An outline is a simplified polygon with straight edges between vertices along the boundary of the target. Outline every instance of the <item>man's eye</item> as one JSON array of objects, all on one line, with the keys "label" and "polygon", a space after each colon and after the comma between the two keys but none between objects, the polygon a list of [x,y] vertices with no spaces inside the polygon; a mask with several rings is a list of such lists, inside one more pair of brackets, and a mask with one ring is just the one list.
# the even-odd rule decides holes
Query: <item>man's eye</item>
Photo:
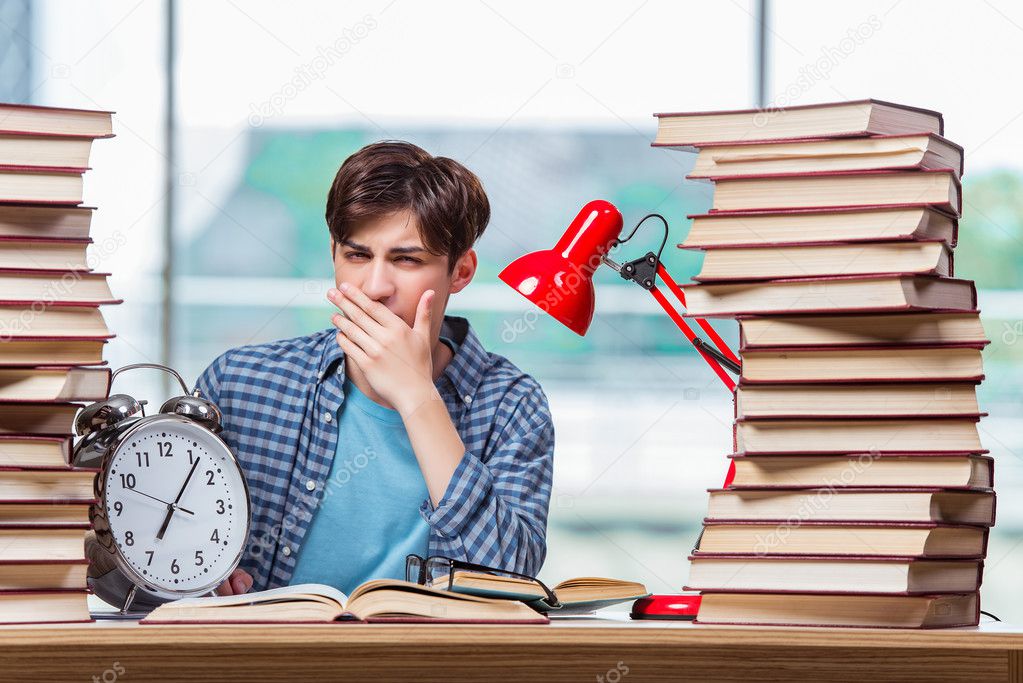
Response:
[{"label": "man's eye", "polygon": [[402,256],[397,258],[397,260],[417,264],[422,262],[418,259],[407,256]]},{"label": "man's eye", "polygon": [[355,258],[368,257],[368,255],[364,253],[358,252],[349,252],[347,255],[348,258]]}]

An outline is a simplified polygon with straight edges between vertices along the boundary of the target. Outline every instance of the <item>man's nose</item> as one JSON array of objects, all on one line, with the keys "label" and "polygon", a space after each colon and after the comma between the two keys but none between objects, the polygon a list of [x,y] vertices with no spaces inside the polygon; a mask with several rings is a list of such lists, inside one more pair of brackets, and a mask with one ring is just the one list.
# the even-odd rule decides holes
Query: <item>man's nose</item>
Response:
[{"label": "man's nose", "polygon": [[365,294],[371,299],[384,302],[395,293],[395,288],[389,265],[385,260],[376,260],[370,266],[369,271],[362,287]]}]

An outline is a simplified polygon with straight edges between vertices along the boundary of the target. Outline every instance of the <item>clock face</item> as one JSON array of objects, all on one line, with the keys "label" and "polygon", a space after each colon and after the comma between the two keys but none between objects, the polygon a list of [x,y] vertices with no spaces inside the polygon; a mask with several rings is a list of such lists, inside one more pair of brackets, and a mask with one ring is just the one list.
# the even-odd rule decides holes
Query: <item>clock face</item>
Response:
[{"label": "clock face", "polygon": [[155,416],[128,430],[106,466],[103,504],[113,538],[122,558],[138,577],[153,587],[176,594],[204,592],[219,585],[235,567],[246,540],[249,520],[249,502],[243,477],[230,451],[221,440],[206,430],[182,418]]}]

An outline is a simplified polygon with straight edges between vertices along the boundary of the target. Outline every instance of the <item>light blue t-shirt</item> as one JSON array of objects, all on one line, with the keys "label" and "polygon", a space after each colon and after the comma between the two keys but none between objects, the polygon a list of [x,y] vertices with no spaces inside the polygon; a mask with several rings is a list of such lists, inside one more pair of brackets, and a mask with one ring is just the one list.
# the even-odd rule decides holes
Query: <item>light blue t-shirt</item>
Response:
[{"label": "light blue t-shirt", "polygon": [[344,401],[338,411],[338,445],[328,480],[299,554],[291,583],[323,583],[348,593],[365,581],[377,578],[405,578],[405,558],[410,552],[426,557],[429,540],[429,526],[420,513],[420,506],[428,496],[428,490],[399,411],[381,406],[358,389],[350,380],[346,380]]}]

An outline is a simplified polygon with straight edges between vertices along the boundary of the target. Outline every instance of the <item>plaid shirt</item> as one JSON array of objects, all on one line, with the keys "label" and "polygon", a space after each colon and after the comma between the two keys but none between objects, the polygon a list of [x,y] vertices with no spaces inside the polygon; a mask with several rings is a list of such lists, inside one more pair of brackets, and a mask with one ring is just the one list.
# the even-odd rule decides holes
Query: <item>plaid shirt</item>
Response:
[{"label": "plaid shirt", "polygon": [[[339,436],[336,421],[337,410],[344,401],[345,357],[335,338],[336,329],[331,328],[308,336],[231,349],[214,360],[197,381],[196,388],[223,411],[223,438],[239,459],[249,487],[252,514],[250,534],[239,566],[253,575],[255,590],[287,585],[296,566],[297,553],[323,496],[344,494],[340,473],[350,478],[359,468],[358,456],[330,476]],[[546,556],[546,523],[552,484],[554,432],[546,397],[539,384],[501,355],[486,352],[465,318],[445,316],[441,334],[458,342],[459,349],[435,383],[466,448],[438,507],[427,498],[419,510],[430,526],[429,554],[445,556],[536,576]]]}]

